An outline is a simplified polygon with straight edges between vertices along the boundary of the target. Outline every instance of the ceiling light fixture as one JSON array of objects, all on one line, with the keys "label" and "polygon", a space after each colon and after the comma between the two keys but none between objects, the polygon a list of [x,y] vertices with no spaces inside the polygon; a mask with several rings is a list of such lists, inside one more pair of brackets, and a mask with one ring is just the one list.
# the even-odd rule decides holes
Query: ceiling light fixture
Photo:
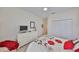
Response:
[{"label": "ceiling light fixture", "polygon": [[43,8],[44,11],[47,11],[49,9],[47,8]]}]

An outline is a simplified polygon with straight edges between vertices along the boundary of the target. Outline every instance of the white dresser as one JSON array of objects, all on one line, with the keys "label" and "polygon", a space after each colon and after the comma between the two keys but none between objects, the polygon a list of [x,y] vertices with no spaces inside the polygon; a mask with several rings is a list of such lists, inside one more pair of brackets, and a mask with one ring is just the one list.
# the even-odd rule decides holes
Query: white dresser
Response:
[{"label": "white dresser", "polygon": [[19,47],[24,45],[36,39],[37,39],[38,35],[38,32],[37,31],[34,31],[25,33],[20,33],[17,35],[17,39],[18,41],[20,46]]}]

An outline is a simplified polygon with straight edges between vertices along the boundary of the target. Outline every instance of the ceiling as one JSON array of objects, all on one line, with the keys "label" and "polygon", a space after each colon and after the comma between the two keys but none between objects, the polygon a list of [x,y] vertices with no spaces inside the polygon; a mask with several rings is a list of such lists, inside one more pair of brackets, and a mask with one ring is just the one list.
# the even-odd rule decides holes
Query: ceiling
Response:
[{"label": "ceiling", "polygon": [[72,7],[46,7],[49,9],[46,11],[43,10],[44,7],[22,7],[20,8],[26,11],[30,12],[34,14],[44,18],[50,15],[51,14],[53,14],[59,12],[64,11],[71,8]]}]

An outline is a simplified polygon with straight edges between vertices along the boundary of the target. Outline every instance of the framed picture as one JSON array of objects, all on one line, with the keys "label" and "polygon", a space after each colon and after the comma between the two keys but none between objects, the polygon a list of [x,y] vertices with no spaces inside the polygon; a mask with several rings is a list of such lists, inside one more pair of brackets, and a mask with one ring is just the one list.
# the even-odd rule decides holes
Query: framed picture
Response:
[{"label": "framed picture", "polygon": [[31,29],[35,28],[35,22],[34,21],[30,21],[30,27]]}]

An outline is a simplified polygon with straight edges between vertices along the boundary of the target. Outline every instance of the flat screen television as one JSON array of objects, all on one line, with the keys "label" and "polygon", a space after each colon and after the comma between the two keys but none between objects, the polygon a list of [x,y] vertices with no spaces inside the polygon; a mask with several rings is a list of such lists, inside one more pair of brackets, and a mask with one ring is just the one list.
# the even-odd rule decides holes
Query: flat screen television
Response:
[{"label": "flat screen television", "polygon": [[20,26],[20,31],[27,31],[28,30],[28,26]]}]

